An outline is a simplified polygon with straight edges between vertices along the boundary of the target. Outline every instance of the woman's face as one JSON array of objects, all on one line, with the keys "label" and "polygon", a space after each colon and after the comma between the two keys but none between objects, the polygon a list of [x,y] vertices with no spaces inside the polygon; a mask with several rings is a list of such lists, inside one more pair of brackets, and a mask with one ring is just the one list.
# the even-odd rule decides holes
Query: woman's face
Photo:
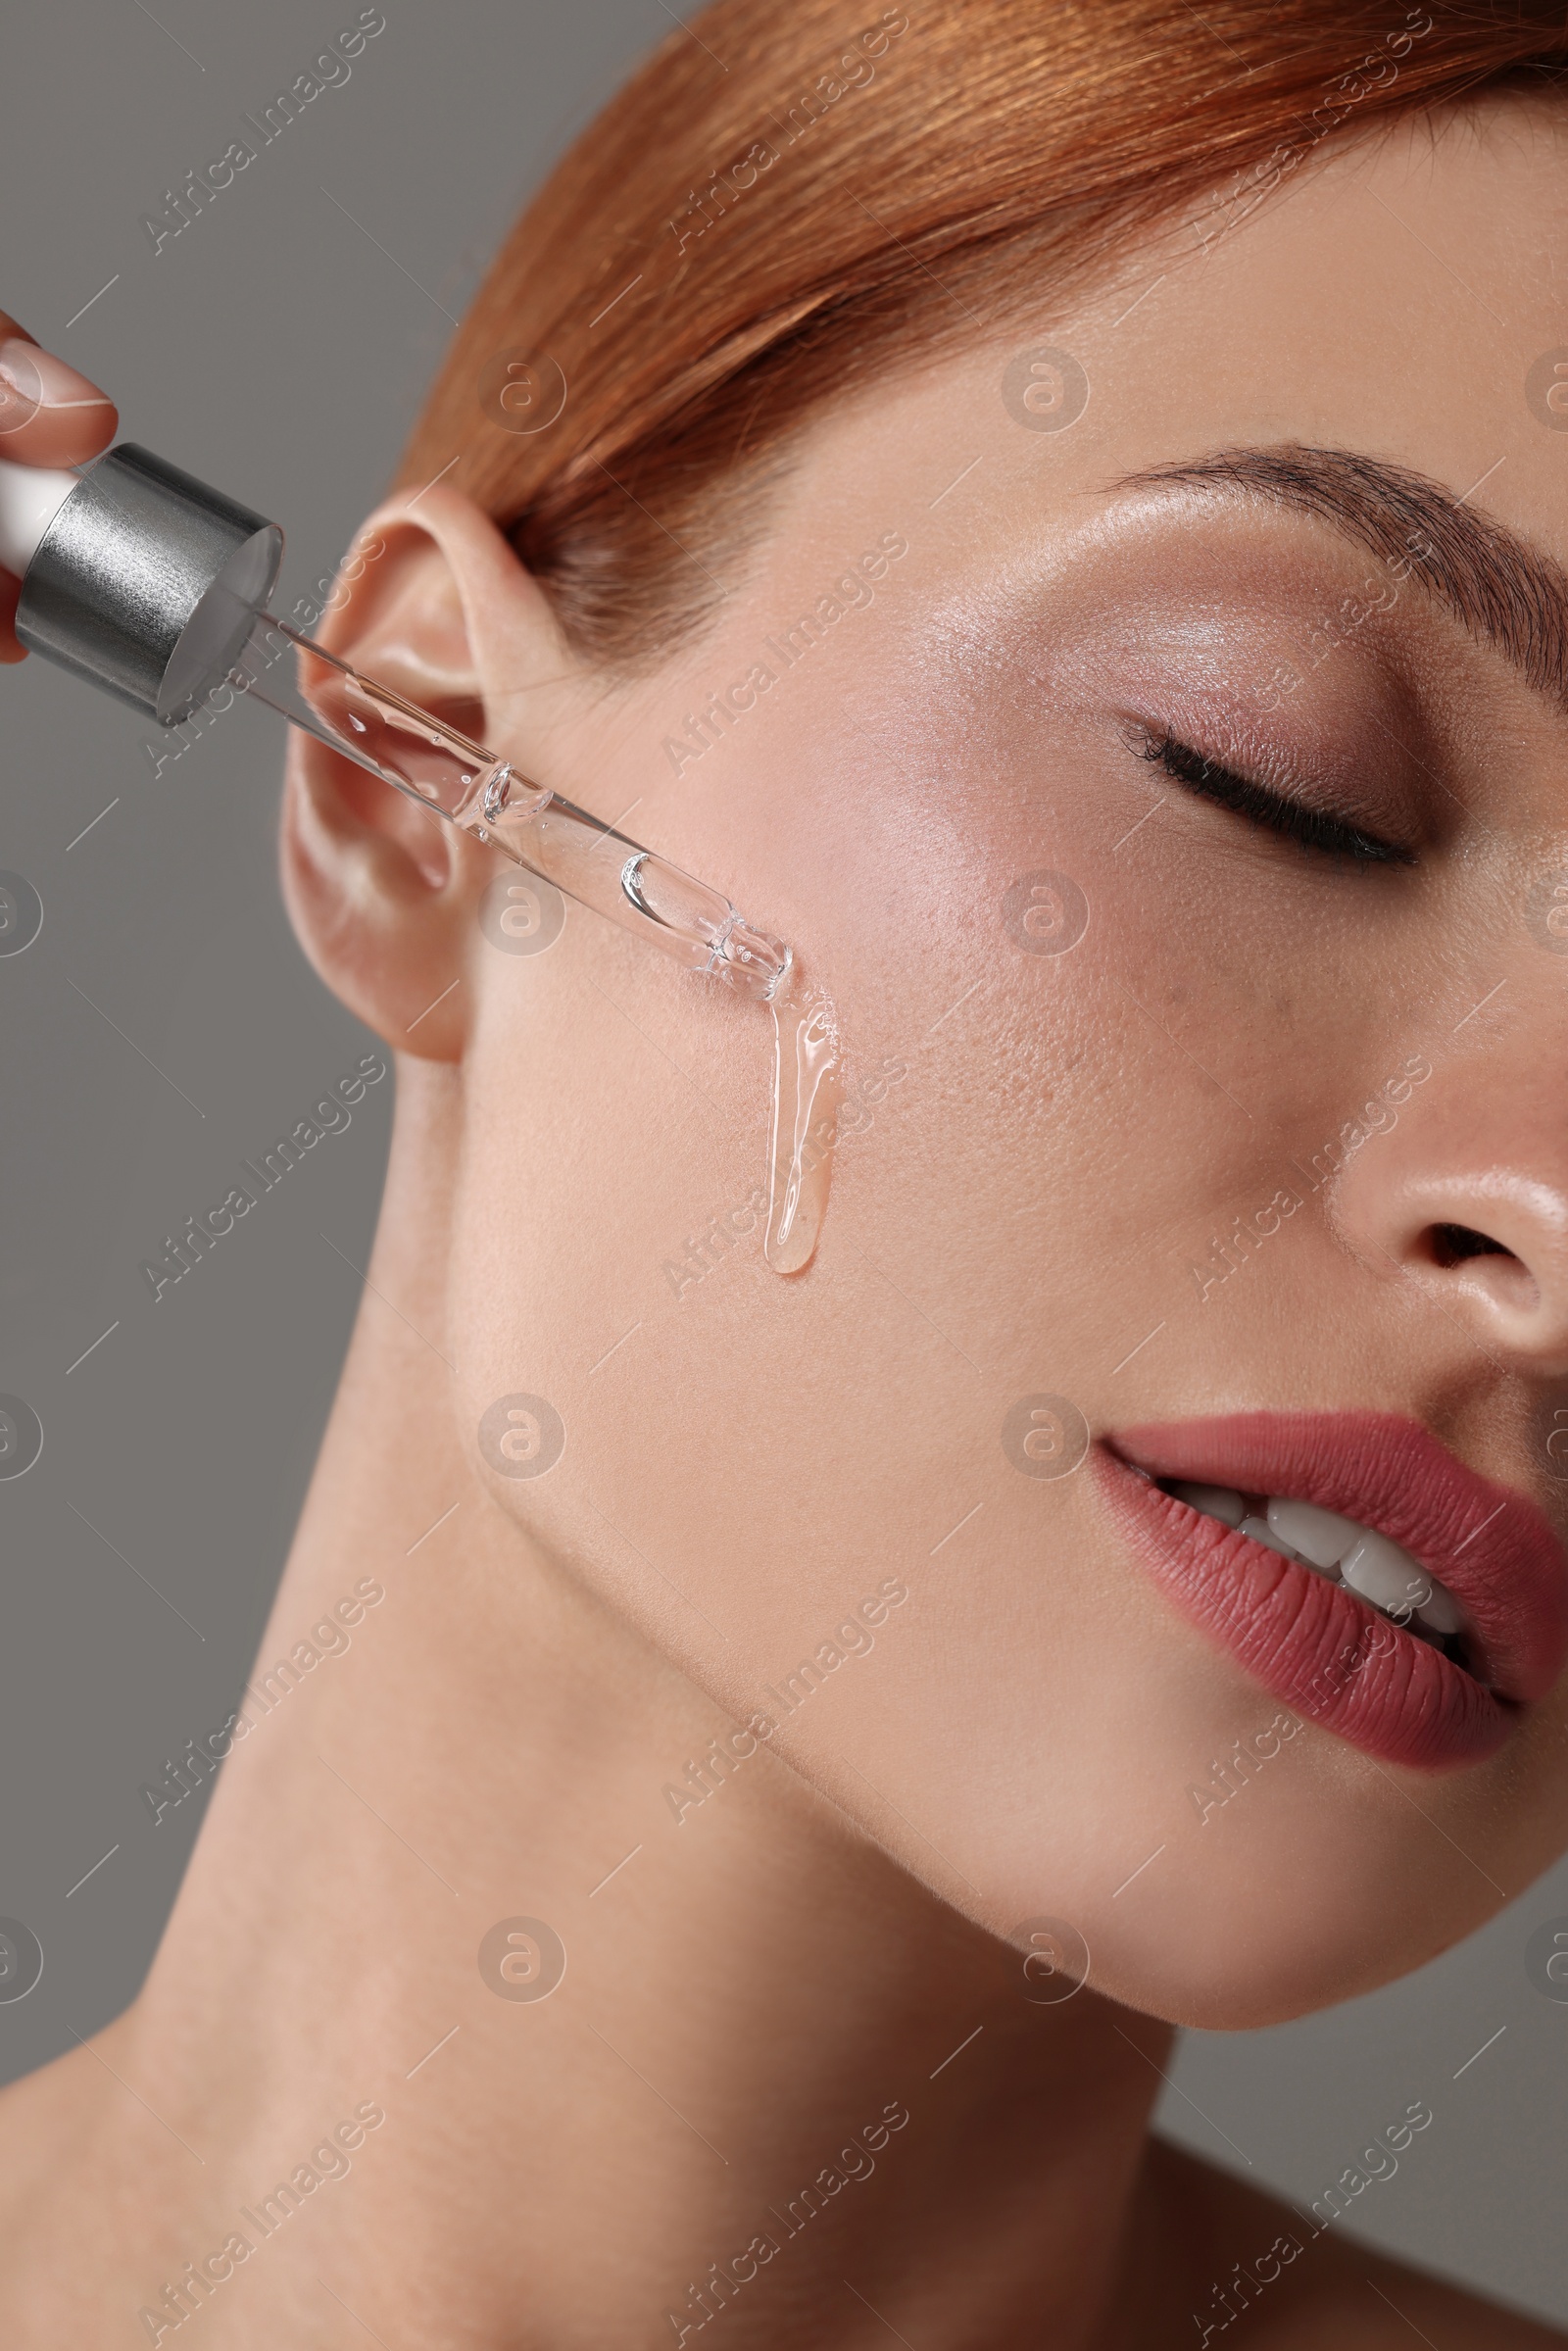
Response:
[{"label": "woman's face", "polygon": [[[815,1261],[781,1278],[761,1258],[772,1052],[769,1014],[573,906],[548,952],[522,953],[491,910],[475,928],[450,1332],[471,1442],[500,1503],[781,1754],[943,1896],[1002,1935],[1049,1933],[1113,1997],[1200,2025],[1253,2025],[1363,1989],[1436,1953],[1522,1888],[1565,1843],[1568,1605],[1561,1553],[1568,1468],[1568,633],[1555,569],[1536,579],[1504,530],[1568,561],[1568,367],[1553,271],[1568,197],[1558,118],[1520,101],[1298,162],[1275,197],[1175,230],[1103,294],[936,365],[907,367],[808,431],[770,533],[705,640],[630,690],[573,683],[547,745],[502,677],[486,681],[497,748],[711,883],[786,941],[838,1006],[849,1090]],[[1403,1545],[1454,1599],[1464,1643],[1446,1648],[1137,1477],[1126,1464],[1252,1494],[1322,1504]],[[483,1415],[514,1396],[546,1398],[565,1435],[548,1475],[516,1475]],[[703,1833],[684,1753],[669,1753],[671,1835]]]}]

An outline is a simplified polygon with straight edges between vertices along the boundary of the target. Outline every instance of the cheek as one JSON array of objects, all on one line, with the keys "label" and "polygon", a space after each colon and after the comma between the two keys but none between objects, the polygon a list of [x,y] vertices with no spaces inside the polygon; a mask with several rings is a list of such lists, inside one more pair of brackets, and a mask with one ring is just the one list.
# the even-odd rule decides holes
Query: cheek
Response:
[{"label": "cheek", "polygon": [[[927,1038],[947,1000],[934,998],[933,927],[960,993],[967,984],[964,901],[938,870],[948,860],[886,768],[805,748],[782,769],[760,723],[745,802],[706,777],[659,842],[792,942],[839,1005],[854,1074],[901,1064],[903,1073],[837,1147],[821,1249],[805,1274],[781,1278],[766,1267],[754,1197],[767,1186],[773,1033],[767,1009],[690,976],[576,905],[546,954],[510,955],[478,944],[471,978],[480,1012],[465,1089],[471,1107],[454,1212],[454,1337],[468,1442],[507,1397],[541,1398],[561,1420],[564,1447],[541,1475],[520,1422],[511,1455],[484,1455],[502,1506],[585,1563],[603,1590],[710,1683],[725,1669],[708,1620],[740,1627],[760,1684],[826,1642],[859,1597],[930,1548],[956,1516],[953,1488],[998,1460],[993,1403],[975,1394],[973,1367],[1016,1277],[1015,1252],[996,1248],[998,1214],[1015,1201],[1016,1108],[999,1116],[989,1078],[972,1076],[975,1030],[962,1013]],[[685,1607],[645,1561],[679,1562]],[[930,1298],[953,1342],[937,1336],[914,1301]],[[887,1638],[850,1670],[874,1672]],[[759,1699],[751,1686],[729,1694],[744,1713]],[[832,777],[811,802],[801,776]]]},{"label": "cheek", "polygon": [[[1259,1984],[1268,2014],[1288,2013],[1346,1980],[1367,1919],[1380,1981],[1404,1916],[1430,1922],[1394,1833],[1347,1837],[1314,1754],[1283,1753],[1223,1825],[1201,1826],[1186,1787],[1274,1708],[1161,1605],[1107,1534],[1088,1482],[1050,1448],[1242,1379],[1266,1395],[1280,1327],[1226,1296],[1221,1322],[1191,1294],[1189,1271],[1225,1210],[1272,1197],[1282,1138],[1330,1119],[1356,1038],[1323,1050],[1324,1010],[1336,988],[1261,889],[1245,895],[1169,810],[1116,846],[1152,801],[1145,776],[1023,711],[1012,734],[917,680],[884,702],[875,743],[854,729],[811,740],[806,715],[854,701],[823,659],[819,699],[752,713],[743,761],[711,753],[661,817],[659,845],[793,945],[837,1003],[854,1075],[895,1060],[905,1071],[838,1146],[821,1248],[804,1275],[770,1273],[749,1203],[766,1180],[772,1035],[765,1009],[694,978],[575,905],[548,953],[514,956],[474,946],[475,1036],[465,1079],[466,1125],[453,1215],[453,1326],[466,1434],[498,1501],[743,1721],[888,1577],[907,1587],[867,1653],[843,1662],[781,1730],[777,1750],[863,1821],[869,1785],[897,1793],[866,1825],[918,1875],[941,1853],[962,1876],[936,1882],[1001,1934],[1045,1910],[1079,1920],[1106,1988],[1165,2012],[1234,2023]],[[1329,1246],[1298,1213],[1267,1241],[1287,1298]],[[1009,1416],[1035,1396],[1055,1398],[1025,1453]],[[1121,1900],[1111,1888],[1160,1846],[1172,1857]]]},{"label": "cheek", "polygon": [[[456,1211],[455,1334],[471,1440],[508,1397],[541,1398],[561,1422],[560,1460],[520,1422],[484,1455],[503,1505],[574,1555],[707,1680],[724,1671],[708,1626],[636,1558],[676,1559],[696,1609],[734,1624],[742,1558],[747,1644],[764,1681],[827,1640],[860,1592],[931,1553],[977,1502],[1003,1550],[978,1583],[956,1586],[969,1654],[946,1687],[1007,1676],[986,1623],[1027,1621],[1037,1596],[1041,1489],[1009,1465],[1002,1430],[1015,1399],[1038,1390],[1066,1395],[1099,1426],[1104,1374],[1141,1335],[1148,1250],[1169,1239],[1172,1192],[1202,1195],[1230,1135],[1228,1107],[1125,997],[1120,974],[1151,986],[1147,885],[1110,867],[1091,791],[1044,827],[982,751],[907,738],[808,740],[782,708],[757,712],[744,772],[710,753],[658,837],[673,857],[722,879],[751,913],[789,941],[837,1004],[853,1076],[893,1063],[905,1072],[838,1144],[821,1248],[807,1273],[782,1279],[765,1267],[752,1198],[766,1182],[773,1031],[765,1009],[691,977],[575,905],[548,953],[516,956],[475,947],[479,1024],[469,1067],[470,1127]],[[1089,925],[1060,952],[1037,953],[1015,906],[1019,880],[1044,866],[1092,877]],[[1075,1657],[1068,1581],[1054,1595],[1052,1657]],[[1062,1489],[1052,1538],[1087,1539]],[[855,1674],[881,1675],[898,1618]],[[1100,1615],[1092,1578],[1082,1592],[1084,1640]]]}]

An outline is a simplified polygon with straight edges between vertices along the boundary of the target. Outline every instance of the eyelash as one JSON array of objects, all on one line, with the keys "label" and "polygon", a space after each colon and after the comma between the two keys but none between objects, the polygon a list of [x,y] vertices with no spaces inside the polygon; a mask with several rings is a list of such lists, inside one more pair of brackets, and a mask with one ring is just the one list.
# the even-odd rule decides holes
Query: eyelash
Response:
[{"label": "eyelash", "polygon": [[1290,799],[1232,771],[1170,735],[1147,739],[1139,755],[1193,792],[1263,828],[1293,839],[1310,852],[1348,857],[1357,865],[1386,864],[1413,865],[1415,854],[1348,822]]}]

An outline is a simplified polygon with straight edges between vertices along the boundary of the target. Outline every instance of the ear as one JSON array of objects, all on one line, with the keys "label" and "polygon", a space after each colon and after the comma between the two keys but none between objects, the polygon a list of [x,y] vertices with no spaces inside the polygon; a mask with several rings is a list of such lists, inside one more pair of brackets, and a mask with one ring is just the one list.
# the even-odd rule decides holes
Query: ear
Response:
[{"label": "ear", "polygon": [[[431,811],[296,729],[290,729],[281,850],[284,898],[307,956],[333,991],[395,1051],[445,1061],[462,1058],[471,1010],[466,976],[479,898],[506,860]],[[314,635],[342,660],[535,775],[540,773],[574,664],[543,594],[491,521],[463,495],[439,485],[411,500],[393,500],[370,516],[355,541]]]}]

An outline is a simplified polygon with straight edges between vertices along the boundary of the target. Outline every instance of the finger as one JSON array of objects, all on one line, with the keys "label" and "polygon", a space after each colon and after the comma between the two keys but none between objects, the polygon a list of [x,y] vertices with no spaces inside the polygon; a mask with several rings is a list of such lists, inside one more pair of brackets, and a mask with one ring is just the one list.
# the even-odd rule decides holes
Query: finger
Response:
[{"label": "finger", "polygon": [[101,389],[53,354],[42,349],[9,315],[0,311],[0,459],[45,466],[63,466],[81,463],[107,446],[118,426],[117,411]]},{"label": "finger", "polygon": [[14,621],[20,591],[20,582],[8,572],[0,569],[0,664],[17,662],[25,658],[25,652],[15,635]]}]

